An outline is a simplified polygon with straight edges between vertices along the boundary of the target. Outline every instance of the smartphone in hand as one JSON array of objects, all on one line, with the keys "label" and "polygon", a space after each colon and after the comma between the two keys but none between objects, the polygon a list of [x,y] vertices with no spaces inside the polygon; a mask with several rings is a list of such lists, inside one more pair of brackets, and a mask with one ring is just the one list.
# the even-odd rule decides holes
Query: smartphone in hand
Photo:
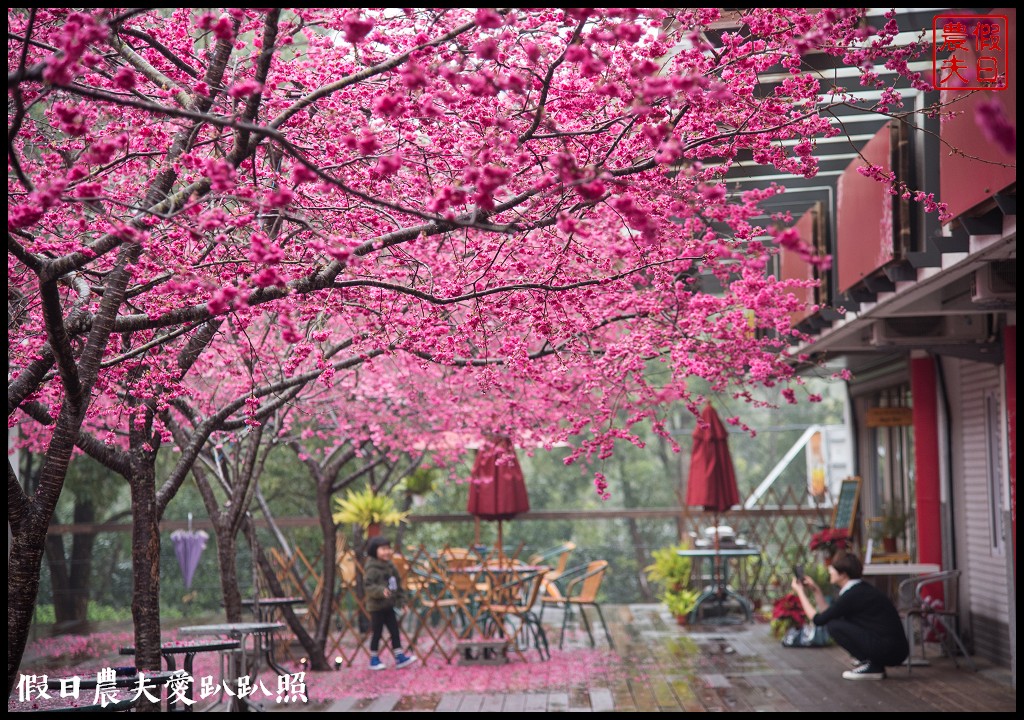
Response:
[{"label": "smartphone in hand", "polygon": [[805,576],[804,567],[801,563],[793,566],[793,572],[798,581],[802,583]]}]

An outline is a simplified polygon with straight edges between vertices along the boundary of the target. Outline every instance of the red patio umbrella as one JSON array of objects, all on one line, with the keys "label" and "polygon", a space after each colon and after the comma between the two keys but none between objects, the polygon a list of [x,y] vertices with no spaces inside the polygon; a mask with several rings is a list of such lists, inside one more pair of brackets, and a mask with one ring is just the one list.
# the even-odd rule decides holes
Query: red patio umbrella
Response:
[{"label": "red patio umbrella", "polygon": [[687,506],[701,506],[707,511],[714,512],[714,556],[713,560],[714,588],[702,594],[693,611],[694,619],[701,604],[709,598],[716,598],[720,604],[727,595],[736,596],[749,617],[749,603],[724,585],[721,565],[719,514],[740,503],[740,499],[734,467],[728,445],[727,432],[714,408],[709,404],[701,414],[701,421],[694,432],[686,500]]},{"label": "red patio umbrella", "polygon": [[[467,506],[467,511],[481,520],[498,520],[498,536],[497,547],[500,555],[502,547],[502,521],[528,511],[530,506],[523,473],[510,438],[503,436],[490,436],[477,453],[471,474],[471,481]],[[479,526],[476,541],[479,545]]]},{"label": "red patio umbrella", "polygon": [[688,506],[703,506],[705,510],[716,513],[716,528],[718,513],[723,512],[740,503],[740,498],[733,464],[728,446],[727,432],[714,408],[709,404],[701,414],[702,423],[694,431],[686,501]]}]

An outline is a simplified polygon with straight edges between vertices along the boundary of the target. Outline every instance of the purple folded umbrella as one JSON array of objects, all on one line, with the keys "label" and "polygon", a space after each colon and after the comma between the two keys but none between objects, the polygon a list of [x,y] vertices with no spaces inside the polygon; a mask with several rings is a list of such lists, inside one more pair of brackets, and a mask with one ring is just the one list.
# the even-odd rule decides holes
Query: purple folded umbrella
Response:
[{"label": "purple folded umbrella", "polygon": [[204,531],[193,531],[190,526],[190,530],[178,530],[171,533],[171,539],[174,545],[175,551],[183,576],[186,589],[190,589],[193,577],[203,551],[210,536]]}]

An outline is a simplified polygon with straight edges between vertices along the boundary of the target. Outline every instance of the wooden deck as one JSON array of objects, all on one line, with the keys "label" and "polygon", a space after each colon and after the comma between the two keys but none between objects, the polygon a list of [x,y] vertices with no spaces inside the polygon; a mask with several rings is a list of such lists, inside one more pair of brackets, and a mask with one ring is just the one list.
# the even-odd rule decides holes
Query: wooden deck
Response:
[{"label": "wooden deck", "polygon": [[[849,667],[847,654],[838,647],[798,649],[785,648],[771,636],[765,623],[713,626],[679,627],[660,605],[606,606],[605,610],[615,644],[614,652],[625,668],[621,679],[609,682],[607,687],[560,687],[541,692],[509,693],[456,693],[423,697],[389,694],[374,698],[347,698],[331,703],[306,706],[309,711],[386,712],[416,711],[473,712],[759,712],[1015,712],[1016,692],[1010,672],[975,658],[979,672],[955,668],[951,659],[930,654],[930,666],[892,669],[884,682],[850,682],[840,676]],[[575,642],[586,641],[586,633],[578,633]],[[608,647],[601,637],[598,647]],[[557,641],[557,629],[549,633]],[[552,613],[550,623],[559,621]]]}]

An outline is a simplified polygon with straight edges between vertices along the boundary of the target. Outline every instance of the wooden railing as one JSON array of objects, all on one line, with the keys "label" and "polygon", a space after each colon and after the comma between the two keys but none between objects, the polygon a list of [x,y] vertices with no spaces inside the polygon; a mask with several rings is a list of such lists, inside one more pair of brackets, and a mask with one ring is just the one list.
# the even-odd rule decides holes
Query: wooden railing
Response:
[{"label": "wooden railing", "polygon": [[[766,493],[763,506],[749,510],[739,509],[720,514],[719,523],[730,526],[751,545],[761,548],[761,560],[751,559],[744,572],[736,575],[744,584],[736,589],[759,607],[783,593],[793,562],[813,563],[814,559],[806,547],[812,533],[829,522],[831,508],[806,506],[804,492],[786,491],[780,494]],[[405,579],[411,600],[402,612],[403,647],[410,647],[419,657],[451,662],[458,657],[458,641],[463,637],[466,626],[481,629],[486,621],[472,601],[462,602],[452,597],[451,574],[442,559],[454,549],[449,547],[427,549],[421,546],[403,548],[402,555],[410,570]],[[329,608],[333,619],[326,649],[328,659],[340,657],[345,665],[369,660],[368,613],[362,598],[362,560],[339,532],[336,579]],[[272,548],[269,552],[286,595],[305,597],[308,610],[301,620],[310,633],[318,621],[324,589],[321,576],[323,560],[318,552],[308,554],[294,545],[290,556]],[[561,511],[549,513],[530,513],[528,520],[579,518],[588,522],[620,520],[624,518],[678,519],[683,536],[700,532],[714,522],[712,514],[685,508],[667,508],[591,512]],[[463,521],[466,516],[440,517],[439,522]],[[295,656],[298,650],[282,649],[283,654]],[[475,556],[473,561],[482,563],[492,558]]]},{"label": "wooden railing", "polygon": [[[514,555],[479,554],[469,550],[447,546],[431,552],[422,546],[406,548],[404,553],[396,556],[396,565],[402,573],[407,602],[399,609],[402,646],[410,649],[420,658],[434,658],[450,663],[459,656],[459,643],[469,637],[495,633],[491,620],[482,609],[487,588],[475,586],[486,579],[488,571],[460,572],[455,566],[455,558],[464,556],[466,563],[482,566],[515,561]],[[364,559],[351,548],[339,543],[340,549],[336,557],[338,581],[330,602],[331,630],[326,646],[327,658],[340,658],[348,667],[361,659],[369,661],[369,618],[362,586]],[[306,598],[307,612],[301,616],[304,627],[312,633],[318,622],[325,590],[321,575],[321,558],[318,553],[308,557],[300,548],[293,548],[290,558],[274,548],[269,551],[277,577],[287,595]],[[524,655],[528,648],[511,637],[510,652]],[[284,646],[279,650],[284,659],[297,660],[295,648]],[[385,632],[381,647],[390,647],[390,639]]]}]

